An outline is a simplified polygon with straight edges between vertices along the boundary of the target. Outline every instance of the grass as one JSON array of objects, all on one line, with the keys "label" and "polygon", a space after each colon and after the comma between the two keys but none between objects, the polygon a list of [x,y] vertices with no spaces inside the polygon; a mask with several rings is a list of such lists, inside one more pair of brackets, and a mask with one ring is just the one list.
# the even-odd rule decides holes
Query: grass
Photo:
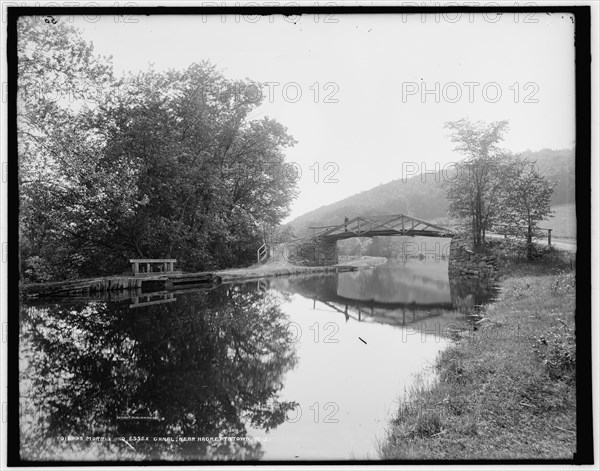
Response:
[{"label": "grass", "polygon": [[484,307],[481,319],[474,330],[467,333],[439,356],[435,368],[437,378],[432,387],[413,390],[410,399],[403,402],[389,429],[387,439],[379,446],[382,459],[522,459],[529,458],[552,459],[571,459],[576,448],[575,338],[574,333],[575,276],[569,260],[557,251],[548,256],[535,262],[515,262],[509,267],[497,301]]}]

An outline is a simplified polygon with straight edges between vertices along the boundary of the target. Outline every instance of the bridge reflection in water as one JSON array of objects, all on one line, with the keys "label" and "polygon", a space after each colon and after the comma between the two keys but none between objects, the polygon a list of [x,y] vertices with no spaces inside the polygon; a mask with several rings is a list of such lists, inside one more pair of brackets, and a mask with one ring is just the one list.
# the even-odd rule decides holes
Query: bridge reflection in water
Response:
[{"label": "bridge reflection in water", "polygon": [[[351,319],[402,326],[444,315],[453,317],[472,313],[475,308],[490,301],[496,295],[493,286],[469,280],[449,280],[447,269],[447,261],[440,259],[437,263],[426,262],[417,259],[391,260],[373,270],[305,277],[270,280],[270,287],[280,291],[288,291],[313,300],[313,309],[318,309],[320,304],[343,315],[347,321]],[[263,280],[261,289],[265,289]]]}]

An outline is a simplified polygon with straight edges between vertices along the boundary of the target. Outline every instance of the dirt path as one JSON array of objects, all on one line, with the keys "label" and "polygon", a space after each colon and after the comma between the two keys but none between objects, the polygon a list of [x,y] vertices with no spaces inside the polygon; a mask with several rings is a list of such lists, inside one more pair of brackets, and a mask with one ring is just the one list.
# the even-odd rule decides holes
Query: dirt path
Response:
[{"label": "dirt path", "polygon": [[[577,252],[577,243],[576,239],[562,238],[552,237],[552,246],[561,250],[572,252]],[[494,239],[503,239],[505,236],[498,234],[489,234],[489,233],[485,236]],[[534,242],[541,244],[547,244],[547,237],[542,238],[534,239]]]}]

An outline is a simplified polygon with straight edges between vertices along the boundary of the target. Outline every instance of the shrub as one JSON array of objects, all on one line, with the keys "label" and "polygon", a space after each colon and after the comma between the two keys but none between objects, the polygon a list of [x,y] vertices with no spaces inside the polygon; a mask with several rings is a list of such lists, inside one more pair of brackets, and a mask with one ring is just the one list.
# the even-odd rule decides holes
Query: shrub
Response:
[{"label": "shrub", "polygon": [[576,363],[576,346],[574,329],[561,321],[561,325],[555,327],[544,335],[539,337],[534,345],[533,350],[541,361],[546,371],[551,379],[565,379],[570,380],[574,378],[575,367]]},{"label": "shrub", "polygon": [[550,288],[552,295],[556,296],[560,296],[571,295],[575,293],[575,277],[574,273],[568,273],[566,274],[558,275],[553,283],[552,283]]},{"label": "shrub", "polygon": [[440,432],[442,428],[442,424],[441,419],[438,413],[427,411],[418,414],[414,428],[413,433],[413,437],[430,437]]},{"label": "shrub", "polygon": [[[463,385],[469,382],[468,374],[464,364],[464,358],[454,350],[450,349],[442,353],[438,360],[438,365],[439,378],[441,382],[454,383]],[[440,363],[444,364],[444,368],[439,368]]]},{"label": "shrub", "polygon": [[33,282],[46,282],[52,279],[54,275],[52,268],[46,260],[39,256],[31,256],[25,260],[23,274],[26,281]]},{"label": "shrub", "polygon": [[77,268],[81,262],[82,258],[76,254],[69,254],[62,250],[58,250],[53,253],[47,254],[30,256],[24,259],[22,266],[22,273],[24,281],[38,283],[78,278],[80,274]]},{"label": "shrub", "polygon": [[[528,248],[525,240],[512,238],[506,239],[492,239],[486,243],[486,249],[493,252],[498,255],[503,259],[518,261],[528,260]],[[535,259],[543,258],[553,250],[546,245],[534,242],[532,245],[532,258]]]}]

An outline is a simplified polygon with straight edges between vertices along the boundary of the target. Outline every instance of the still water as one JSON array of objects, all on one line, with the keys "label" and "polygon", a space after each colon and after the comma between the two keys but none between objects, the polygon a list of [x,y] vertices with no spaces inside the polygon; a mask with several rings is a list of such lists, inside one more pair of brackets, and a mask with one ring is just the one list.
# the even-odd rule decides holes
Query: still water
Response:
[{"label": "still water", "polygon": [[474,306],[487,302],[494,293],[481,286],[450,282],[444,260],[391,260],[373,270],[302,277],[281,278],[170,293],[142,293],[122,299],[93,299],[28,302],[20,311],[20,412],[21,458],[27,460],[277,460],[378,459],[377,448],[401,398],[418,382],[428,382],[436,355],[446,346],[453,331],[467,326],[465,319]]}]

